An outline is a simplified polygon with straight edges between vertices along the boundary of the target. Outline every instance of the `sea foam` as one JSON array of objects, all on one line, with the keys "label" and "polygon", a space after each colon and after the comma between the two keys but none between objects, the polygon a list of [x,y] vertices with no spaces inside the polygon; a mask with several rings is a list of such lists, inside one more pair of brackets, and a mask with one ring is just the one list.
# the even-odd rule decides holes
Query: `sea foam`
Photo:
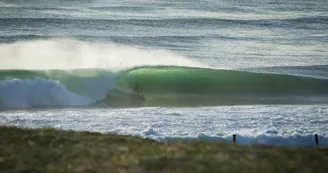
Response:
[{"label": "sea foam", "polygon": [[53,80],[48,80],[40,78],[36,78],[34,79],[17,79],[0,81],[0,108],[4,109],[11,108],[25,108],[37,106],[73,106],[88,105],[93,103],[93,100],[87,97],[77,95],[69,91],[59,83]]}]

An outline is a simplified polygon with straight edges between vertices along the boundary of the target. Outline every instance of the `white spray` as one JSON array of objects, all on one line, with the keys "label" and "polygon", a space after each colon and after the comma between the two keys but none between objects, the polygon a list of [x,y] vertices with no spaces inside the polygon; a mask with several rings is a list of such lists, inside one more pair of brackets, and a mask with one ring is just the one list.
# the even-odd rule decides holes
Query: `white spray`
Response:
[{"label": "white spray", "polygon": [[0,81],[0,108],[26,108],[36,106],[75,106],[88,105],[93,103],[93,100],[86,97],[80,96],[68,91],[61,85],[57,82],[52,80],[46,80],[41,78],[37,78],[32,80],[28,79],[22,80],[18,79],[10,80]]},{"label": "white spray", "polygon": [[113,44],[94,42],[87,42],[69,39],[51,39],[49,40],[41,40],[17,42],[10,44],[4,44],[0,45],[0,69],[67,69],[90,68],[100,68],[112,70],[119,70],[142,66],[182,66],[203,67],[200,63],[194,62],[181,56],[162,50],[155,50],[143,49]]},{"label": "white spray", "polygon": [[[198,63],[187,59],[181,56],[175,55],[167,51],[143,49],[118,45],[95,42],[87,42],[69,39],[52,39],[48,40],[41,40],[17,42],[10,44],[4,44],[0,45],[0,69],[30,69],[37,70],[60,69],[70,70],[70,69],[93,68],[100,68],[115,72],[142,66],[182,66],[203,67]],[[67,90],[67,88],[57,81],[40,78],[6,80],[0,81],[0,108],[23,108],[37,106],[66,106],[89,105],[98,100],[103,99],[107,92],[115,87],[115,78],[121,73],[115,73],[118,75],[106,76],[83,77],[83,80],[77,80],[75,85],[79,87],[83,87],[84,92],[78,94]]]}]

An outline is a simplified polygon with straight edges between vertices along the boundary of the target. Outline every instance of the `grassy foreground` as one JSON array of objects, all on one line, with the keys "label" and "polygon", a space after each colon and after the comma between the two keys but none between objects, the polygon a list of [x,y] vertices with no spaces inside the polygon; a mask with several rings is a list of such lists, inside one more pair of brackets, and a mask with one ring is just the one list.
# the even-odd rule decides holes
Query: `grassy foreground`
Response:
[{"label": "grassy foreground", "polygon": [[276,172],[301,173],[317,172],[328,173],[328,149],[310,148],[292,148],[262,145],[250,145],[244,146],[227,143],[213,142],[185,142],[163,143],[147,139],[141,139],[136,137],[84,132],[64,131],[52,129],[24,129],[12,127],[0,127],[0,172],[3,173],[69,173],[81,172],[96,173],[121,173],[125,172],[140,173],[145,173],[149,172],[158,173],[186,172],[187,173],[205,172],[218,173],[222,172],[241,173],[257,173]]}]

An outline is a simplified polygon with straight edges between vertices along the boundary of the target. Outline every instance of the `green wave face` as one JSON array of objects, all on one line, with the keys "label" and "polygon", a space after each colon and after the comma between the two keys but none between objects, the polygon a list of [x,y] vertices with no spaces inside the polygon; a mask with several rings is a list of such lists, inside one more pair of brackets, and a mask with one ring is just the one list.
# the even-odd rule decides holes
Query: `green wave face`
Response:
[{"label": "green wave face", "polygon": [[143,68],[130,71],[118,81],[119,86],[131,88],[137,84],[138,84],[142,87],[145,94],[164,94],[162,93],[199,94],[211,95],[214,94],[224,95],[239,94],[246,95],[250,94],[254,95],[295,94],[318,94],[327,93],[328,81],[324,80],[309,78],[284,75],[264,74],[224,70],[201,69],[193,68],[162,67],[160,68],[148,67],[150,68]]},{"label": "green wave face", "polygon": [[[256,73],[228,70],[220,70],[182,67],[143,67],[132,69],[127,71],[113,72],[101,69],[58,70],[0,70],[0,81],[9,81],[15,79],[29,79],[33,80],[40,78],[58,82],[49,84],[50,86],[60,85],[69,91],[77,95],[86,97],[106,104],[120,107],[133,106],[193,106],[216,105],[239,104],[295,104],[328,103],[328,80],[285,75]],[[130,100],[136,97],[129,92],[138,84],[141,88],[141,92],[142,98],[138,98],[136,102]],[[30,86],[26,80],[21,83],[9,83],[17,90],[18,88],[13,85]],[[0,96],[1,102],[6,102],[6,98]],[[45,88],[45,92],[51,92],[52,88]],[[43,85],[42,81],[34,81],[39,83]],[[127,91],[121,89],[127,89]]]},{"label": "green wave face", "polygon": [[[326,80],[285,75],[265,74],[244,72],[228,70],[220,70],[193,68],[175,67],[147,67],[129,71],[126,75],[122,76],[117,82],[120,87],[127,88],[132,88],[138,84],[142,89],[141,93],[145,95],[147,99],[146,105],[150,106],[167,105],[210,105],[233,104],[250,104],[283,103],[307,102],[305,97],[313,96],[317,97],[328,96],[328,81]],[[301,102],[300,98],[304,99]]]}]

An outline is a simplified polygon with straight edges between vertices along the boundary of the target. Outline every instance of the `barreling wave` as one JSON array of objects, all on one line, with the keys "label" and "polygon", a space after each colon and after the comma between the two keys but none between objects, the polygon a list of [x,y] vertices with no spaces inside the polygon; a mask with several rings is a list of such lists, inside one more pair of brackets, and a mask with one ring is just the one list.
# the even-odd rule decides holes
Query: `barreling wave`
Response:
[{"label": "barreling wave", "polygon": [[[104,105],[123,107],[132,106],[191,106],[245,104],[301,104],[328,103],[328,80],[286,75],[256,73],[228,70],[220,70],[201,68],[162,66],[152,66],[148,67],[141,67],[115,72],[102,69],[55,70],[0,70],[0,105],[2,109],[53,106],[79,106]],[[127,101],[127,99],[133,100],[136,94],[131,92],[138,83],[141,88],[140,96],[145,99],[139,99],[137,103]]]},{"label": "barreling wave", "polygon": [[272,74],[254,73],[229,70],[221,70],[197,68],[175,67],[145,67],[132,70],[128,72],[117,81],[119,87],[131,88],[137,84],[139,84],[143,90],[142,92],[147,98],[145,104],[149,106],[158,106],[165,105],[178,106],[222,105],[233,104],[291,104],[326,103],[328,94],[328,80],[309,78],[296,76]]}]

